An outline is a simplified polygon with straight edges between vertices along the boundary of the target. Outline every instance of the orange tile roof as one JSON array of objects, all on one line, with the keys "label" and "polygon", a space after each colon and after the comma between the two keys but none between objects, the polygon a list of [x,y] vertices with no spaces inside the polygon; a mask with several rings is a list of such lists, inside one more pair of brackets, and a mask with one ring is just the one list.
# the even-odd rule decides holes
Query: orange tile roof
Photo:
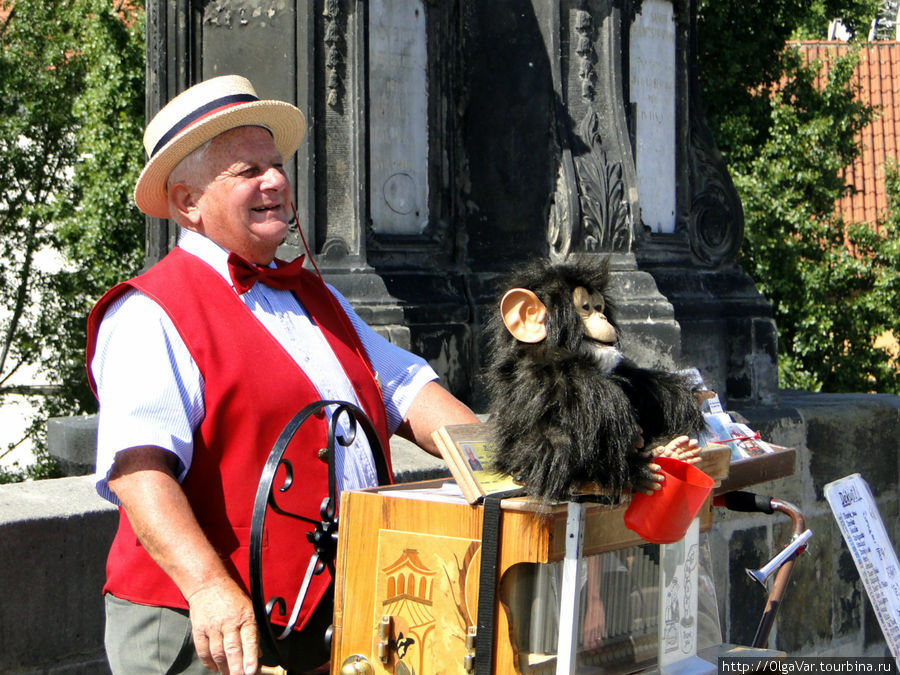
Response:
[{"label": "orange tile roof", "polygon": [[[874,41],[861,45],[854,81],[860,87],[859,98],[876,108],[875,119],[860,132],[861,154],[854,163],[844,169],[845,182],[855,188],[854,192],[841,198],[836,206],[847,221],[875,223],[887,206],[884,176],[885,160],[898,157],[898,133],[900,129],[900,41]],[[789,43],[799,48],[808,61],[819,60],[824,64],[820,78],[826,74],[830,63],[838,56],[846,54],[850,47],[844,42],[808,41]]]}]

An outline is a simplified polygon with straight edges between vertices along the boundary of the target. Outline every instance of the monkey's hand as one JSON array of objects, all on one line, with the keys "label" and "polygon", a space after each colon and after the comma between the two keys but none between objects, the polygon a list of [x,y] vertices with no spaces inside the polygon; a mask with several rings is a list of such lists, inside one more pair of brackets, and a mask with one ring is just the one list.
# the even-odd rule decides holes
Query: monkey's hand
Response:
[{"label": "monkey's hand", "polygon": [[664,480],[664,476],[659,465],[652,462],[653,453],[650,451],[632,453],[629,458],[630,472],[633,477],[631,481],[631,486],[634,491],[642,493],[649,496],[662,487],[661,484]]},{"label": "monkey's hand", "polygon": [[700,460],[700,447],[698,441],[685,436],[679,436],[672,440],[664,446],[658,446],[652,452],[653,457],[668,457],[680,460],[690,464],[697,464]]},{"label": "monkey's hand", "polygon": [[647,495],[651,495],[662,487],[662,483],[665,479],[660,466],[651,460],[656,457],[668,457],[680,460],[690,464],[695,464],[700,461],[700,449],[698,441],[685,436],[679,436],[672,440],[664,446],[659,446],[649,452],[637,453],[637,457],[647,462],[644,470],[633,483],[633,490]]},{"label": "monkey's hand", "polygon": [[639,426],[637,426],[635,431],[634,448],[641,451],[644,447],[643,429]]}]

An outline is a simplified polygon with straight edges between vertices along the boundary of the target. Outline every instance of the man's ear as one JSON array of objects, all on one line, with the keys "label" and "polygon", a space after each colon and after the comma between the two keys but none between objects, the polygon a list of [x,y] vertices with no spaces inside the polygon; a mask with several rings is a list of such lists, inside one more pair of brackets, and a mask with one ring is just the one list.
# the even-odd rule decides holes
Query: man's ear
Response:
[{"label": "man's ear", "polygon": [[184,183],[175,183],[168,188],[170,215],[177,222],[191,229],[198,230],[200,226],[200,214],[198,206],[198,196],[197,192]]},{"label": "man's ear", "polygon": [[534,292],[523,288],[515,288],[506,292],[501,301],[500,306],[501,315],[507,329],[518,341],[526,343],[537,343],[548,337],[545,324],[546,318],[546,308]]}]

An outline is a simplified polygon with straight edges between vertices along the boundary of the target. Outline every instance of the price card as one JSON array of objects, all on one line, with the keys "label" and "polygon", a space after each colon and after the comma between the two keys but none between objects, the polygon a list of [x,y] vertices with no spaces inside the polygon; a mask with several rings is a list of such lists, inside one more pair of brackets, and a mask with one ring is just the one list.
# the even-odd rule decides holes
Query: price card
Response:
[{"label": "price card", "polygon": [[870,488],[860,474],[852,475],[826,485],[824,489],[825,496],[837,521],[844,539],[853,558],[887,643],[895,660],[900,656],[900,564],[888,536]]}]

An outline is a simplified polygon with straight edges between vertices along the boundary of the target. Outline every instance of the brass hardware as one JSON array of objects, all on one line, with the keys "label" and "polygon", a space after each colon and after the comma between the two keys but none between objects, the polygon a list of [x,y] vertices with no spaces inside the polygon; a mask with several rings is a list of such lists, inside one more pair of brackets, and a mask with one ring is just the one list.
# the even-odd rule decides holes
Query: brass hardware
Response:
[{"label": "brass hardware", "polygon": [[328,462],[328,449],[326,448],[320,448],[317,453],[318,459],[324,462]]},{"label": "brass hardware", "polygon": [[390,643],[391,625],[392,621],[390,615],[384,615],[379,622],[377,632],[378,637],[377,650],[377,655],[383,664],[387,664],[389,660],[390,648]]},{"label": "brass hardware", "polygon": [[374,675],[374,668],[363,655],[355,654],[346,658],[342,664],[338,675]]},{"label": "brass hardware", "polygon": [[467,650],[471,651],[475,649],[477,638],[477,626],[468,626],[467,633],[465,642]]},{"label": "brass hardware", "polygon": [[477,640],[477,626],[468,626],[465,642],[467,653],[464,659],[464,672],[471,673],[475,671],[475,652]]}]

